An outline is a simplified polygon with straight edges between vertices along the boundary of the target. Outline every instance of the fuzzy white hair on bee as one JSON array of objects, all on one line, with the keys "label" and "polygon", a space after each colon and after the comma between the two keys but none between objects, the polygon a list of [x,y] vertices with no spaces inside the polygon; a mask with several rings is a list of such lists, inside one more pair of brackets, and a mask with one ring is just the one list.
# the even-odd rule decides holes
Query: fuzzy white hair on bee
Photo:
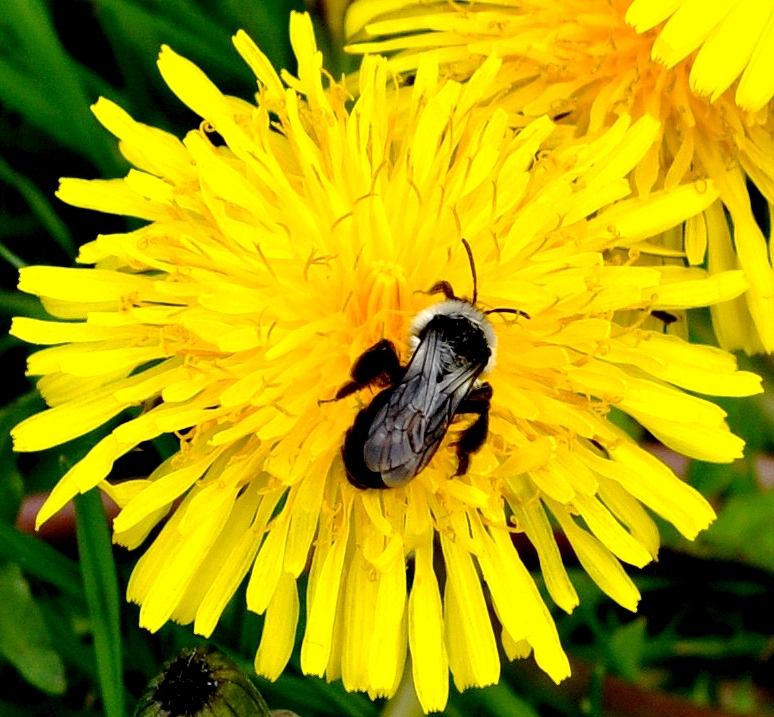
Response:
[{"label": "fuzzy white hair on bee", "polygon": [[409,344],[412,356],[421,340],[422,333],[431,321],[438,316],[444,316],[467,321],[483,333],[490,355],[486,365],[481,375],[485,375],[491,372],[496,362],[497,337],[494,329],[485,312],[466,299],[448,299],[424,309],[418,313],[412,322],[410,329]]}]

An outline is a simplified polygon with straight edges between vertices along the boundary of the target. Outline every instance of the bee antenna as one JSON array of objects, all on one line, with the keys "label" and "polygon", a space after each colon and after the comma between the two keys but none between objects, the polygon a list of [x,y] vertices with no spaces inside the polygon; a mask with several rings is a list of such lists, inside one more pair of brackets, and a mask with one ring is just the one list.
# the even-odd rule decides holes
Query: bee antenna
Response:
[{"label": "bee antenna", "polygon": [[474,259],[471,247],[465,238],[461,239],[468,256],[470,265],[473,282],[473,293],[472,304],[475,305],[477,301],[477,277]]},{"label": "bee antenna", "polygon": [[487,315],[494,313],[508,313],[517,315],[527,319],[531,319],[530,315],[523,311],[518,309],[506,308],[498,308],[489,310],[483,312]]}]

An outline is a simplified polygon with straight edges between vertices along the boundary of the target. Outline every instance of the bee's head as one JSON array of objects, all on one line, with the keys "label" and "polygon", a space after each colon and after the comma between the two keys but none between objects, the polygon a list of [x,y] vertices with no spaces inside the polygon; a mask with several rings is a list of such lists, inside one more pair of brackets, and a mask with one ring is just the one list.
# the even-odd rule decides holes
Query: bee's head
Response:
[{"label": "bee's head", "polygon": [[448,342],[457,344],[455,351],[463,351],[470,354],[472,358],[487,363],[482,373],[488,373],[495,366],[497,338],[493,327],[485,313],[466,300],[458,299],[447,299],[423,310],[414,318],[410,330],[409,342],[412,353],[421,342],[425,334],[431,327],[441,330],[446,333]]}]

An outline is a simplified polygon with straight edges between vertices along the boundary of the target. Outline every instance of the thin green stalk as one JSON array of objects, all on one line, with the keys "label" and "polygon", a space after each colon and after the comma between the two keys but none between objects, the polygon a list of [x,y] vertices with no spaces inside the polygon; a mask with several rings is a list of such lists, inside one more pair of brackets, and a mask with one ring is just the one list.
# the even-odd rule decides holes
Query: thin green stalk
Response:
[{"label": "thin green stalk", "polygon": [[109,529],[98,491],[93,490],[76,498],[76,532],[84,586],[91,621],[101,694],[106,717],[125,717],[121,632],[120,627],[120,602],[116,570],[113,558]]},{"label": "thin green stalk", "polygon": [[30,179],[16,171],[0,156],[0,181],[4,182],[15,188],[27,203],[30,209],[57,244],[64,250],[68,257],[74,257],[76,248],[68,228],[58,215],[44,194]]}]

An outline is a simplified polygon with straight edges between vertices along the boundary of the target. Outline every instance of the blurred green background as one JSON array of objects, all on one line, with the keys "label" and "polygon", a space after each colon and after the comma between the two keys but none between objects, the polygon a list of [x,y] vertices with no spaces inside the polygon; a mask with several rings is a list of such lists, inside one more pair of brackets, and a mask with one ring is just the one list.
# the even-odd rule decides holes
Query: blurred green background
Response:
[{"label": "blurred green background", "polygon": [[[98,125],[88,108],[101,94],[116,101],[137,119],[182,135],[200,121],[165,88],[154,63],[162,42],[194,61],[226,92],[252,99],[255,82],[229,40],[238,28],[246,29],[278,67],[295,69],[287,36],[288,11],[305,9],[301,0],[1,0],[0,23],[0,316],[4,329],[0,343],[3,381],[0,385],[0,711],[1,717],[123,717],[130,714],[147,681],[182,647],[200,642],[188,627],[169,625],[153,636],[138,628],[138,608],[124,603],[123,593],[136,556],[111,547],[107,522],[98,496],[82,496],[75,509],[38,536],[29,529],[36,501],[95,440],[95,434],[37,455],[13,454],[8,429],[43,406],[23,371],[29,348],[6,334],[12,315],[43,316],[38,300],[15,291],[17,269],[28,264],[71,265],[78,246],[99,234],[133,228],[129,220],[68,207],[53,197],[60,175],[89,178],[122,176],[128,168],[111,136]],[[665,455],[718,509],[721,518],[693,545],[663,525],[664,547],[658,563],[632,574],[643,595],[640,612],[633,616],[606,599],[578,567],[568,546],[561,546],[582,601],[573,615],[555,614],[574,667],[574,677],[557,688],[528,659],[504,666],[500,686],[452,695],[445,715],[492,715],[515,717],[542,715],[720,716],[726,714],[774,714],[774,445],[774,398],[766,396],[724,403],[733,429],[749,442],[745,459],[727,467],[684,462]],[[397,703],[386,705],[300,673],[297,653],[283,678],[272,684],[256,679],[271,708],[291,708],[304,717],[344,715],[354,717],[407,714]],[[250,671],[262,619],[244,611],[244,593],[239,593],[225,613],[212,641]],[[117,476],[144,476],[172,446],[161,441],[129,456],[117,465]],[[322,1],[313,10],[327,66],[335,75],[354,65],[334,46]],[[772,372],[769,360],[740,358],[743,367],[761,372],[770,387]],[[701,340],[712,341],[705,314],[692,317],[692,330]],[[536,556],[528,544],[518,543],[526,563],[536,570]],[[768,224],[761,198],[756,196],[763,225]]]}]

